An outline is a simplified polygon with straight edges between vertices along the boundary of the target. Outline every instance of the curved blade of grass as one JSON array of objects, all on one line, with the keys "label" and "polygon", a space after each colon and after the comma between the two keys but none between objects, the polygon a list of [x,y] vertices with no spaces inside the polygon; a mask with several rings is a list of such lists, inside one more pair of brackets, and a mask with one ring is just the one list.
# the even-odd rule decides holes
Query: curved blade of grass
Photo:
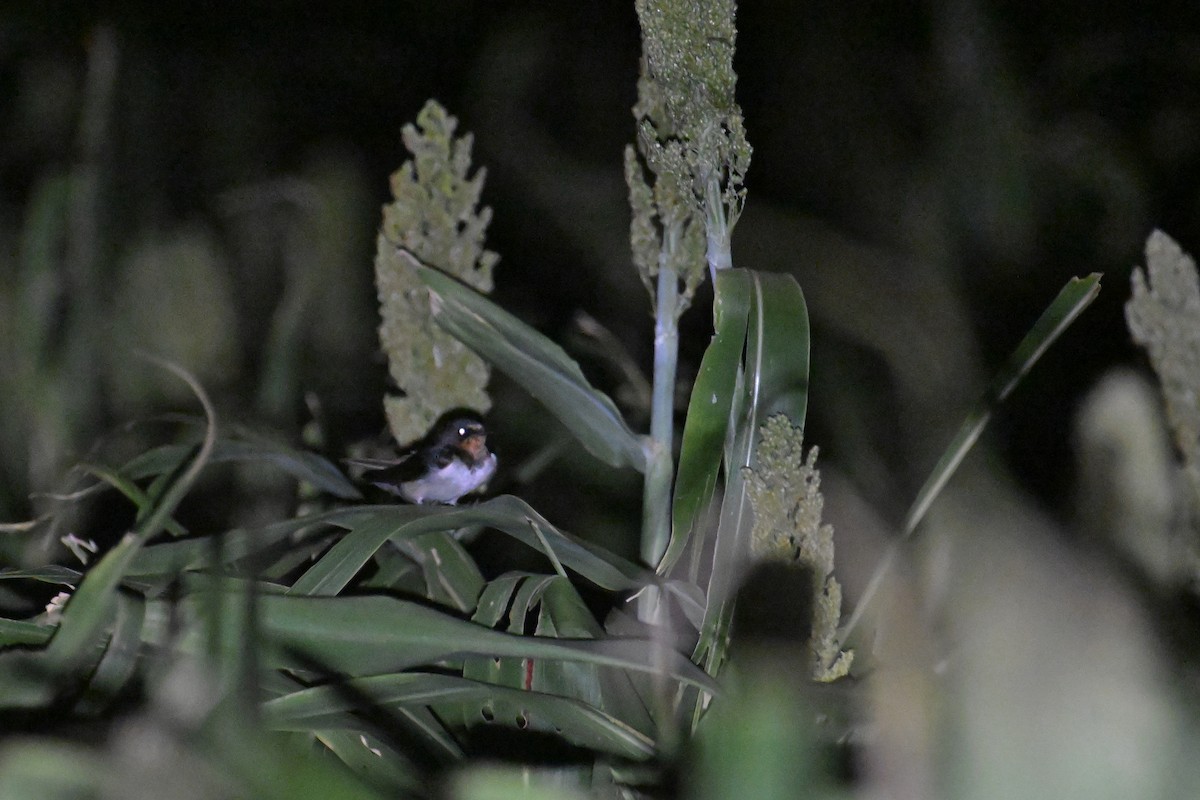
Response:
[{"label": "curved blade of grass", "polygon": [[77,586],[83,576],[82,572],[58,565],[47,565],[41,567],[29,569],[21,569],[8,567],[0,568],[0,580],[26,579],[61,585],[72,586]]},{"label": "curved blade of grass", "polygon": [[287,593],[297,595],[337,595],[382,546],[392,537],[417,535],[439,529],[436,525],[421,531],[416,524],[428,515],[429,509],[419,506],[397,506],[387,512],[364,517],[350,529],[350,533],[342,538],[295,582]]},{"label": "curved blade of grass", "polygon": [[[497,588],[498,593],[508,595],[505,609],[508,623],[504,628],[510,633],[519,635],[527,633],[526,626],[527,618],[536,611],[547,585],[560,577],[547,575],[525,573],[500,579]],[[489,684],[520,689],[527,688],[527,669],[532,670],[534,663],[522,658],[498,658],[483,656],[464,659],[463,677]],[[497,714],[507,716],[511,709],[503,704],[495,710]],[[479,717],[468,717],[465,721],[469,724]],[[500,619],[488,627],[498,627]],[[493,603],[498,598],[489,598]]]},{"label": "curved blade of grass", "polygon": [[[502,633],[413,602],[384,596],[308,597],[264,593],[258,600],[260,627],[266,640],[276,646],[262,658],[275,660],[274,666],[309,668],[314,662],[336,672],[352,675],[380,674],[468,655],[573,660],[665,675],[715,694],[716,684],[679,653],[645,640],[610,639],[594,641],[560,640]],[[193,650],[203,646],[202,631],[194,628],[184,641]],[[191,598],[186,603],[194,612],[204,609],[203,598]],[[224,639],[221,648],[235,653],[240,642]],[[237,592],[225,592],[223,602],[237,602],[240,596]]]},{"label": "curved blade of grass", "polygon": [[565,566],[604,589],[619,591],[639,588],[654,579],[653,573],[629,561],[558,529],[523,501],[510,495],[503,495],[474,505],[454,506],[409,506],[405,505],[358,507],[356,512],[363,516],[353,527],[364,526],[361,534],[345,538],[320,562],[311,569],[312,579],[306,572],[304,588],[320,585],[325,593],[332,593],[333,587],[342,588],[388,538],[457,530],[464,527],[485,526],[505,533],[541,552],[548,545],[554,556]]},{"label": "curved blade of grass", "polygon": [[1064,287],[1011,354],[969,413],[917,495],[906,517],[900,537],[893,543],[873,573],[857,606],[838,637],[843,641],[854,630],[882,582],[902,543],[912,536],[934,501],[953,475],[990,420],[994,409],[1008,397],[1021,378],[1025,376],[1042,355],[1091,303],[1099,293],[1101,274],[1093,273],[1084,278],[1072,278]]},{"label": "curved blade of grass", "polygon": [[[330,526],[352,529],[376,509],[395,507],[353,506],[283,521],[255,529],[237,529],[218,534],[224,537],[217,564],[225,565],[266,550],[285,540],[298,535],[307,528],[320,529]],[[213,566],[215,550],[210,536],[178,541],[166,542],[142,548],[134,558],[126,572],[129,577],[171,576],[181,571]]]},{"label": "curved blade of grass", "polygon": [[88,572],[64,608],[59,628],[44,652],[50,669],[58,673],[68,672],[88,660],[90,651],[100,642],[116,616],[116,590],[142,545],[150,538],[162,530],[178,505],[191,488],[212,452],[216,436],[216,415],[209,398],[197,381],[178,365],[155,358],[149,359],[178,376],[190,386],[203,407],[208,424],[201,446],[187,469],[168,487],[155,507],[111,550]]},{"label": "curved blade of grass", "polygon": [[[152,506],[152,498],[130,479],[117,472],[108,469],[100,465],[82,464],[80,469],[112,487],[133,503],[138,510],[139,515],[145,513],[146,509]],[[178,537],[185,536],[187,532],[175,519],[168,519],[165,525],[166,530],[173,536]],[[190,455],[193,448],[179,448],[178,458],[172,468],[161,474],[168,474],[173,471]]]},{"label": "curved blade of grass", "polygon": [[[266,437],[255,435],[243,430],[237,438],[223,437],[216,442],[209,463],[257,462],[271,465],[292,477],[342,499],[358,499],[362,496],[352,483],[329,461],[318,454],[294,448]],[[120,469],[121,474],[135,480],[167,473],[186,455],[190,444],[172,444],[151,449],[133,458]]]},{"label": "curved blade of grass", "polygon": [[672,537],[657,570],[660,575],[668,574],[684,551],[699,517],[706,511],[712,499],[719,474],[737,379],[745,345],[746,329],[751,306],[751,282],[747,273],[740,270],[728,270],[717,273],[714,294],[714,335],[703,357],[690,397],[682,439],[673,503]]},{"label": "curved blade of grass", "polygon": [[419,564],[425,577],[425,596],[434,603],[452,608],[460,612],[469,613],[473,611],[485,582],[475,562],[451,532],[440,532],[422,536],[407,543],[406,549]]},{"label": "curved blade of grass", "polygon": [[[509,688],[449,675],[422,673],[403,673],[368,677],[346,681],[344,686],[337,684],[305,689],[267,702],[264,706],[270,724],[282,730],[305,730],[323,726],[328,719],[341,720],[345,712],[354,710],[352,696],[364,697],[378,705],[429,705],[445,717],[473,719],[480,725],[486,724],[485,708],[495,724],[514,728],[521,727],[563,737],[574,744],[625,758],[643,760],[656,754],[652,740],[598,709],[581,701],[544,693]],[[520,709],[524,716],[507,719],[496,714],[493,706],[498,702]]]},{"label": "curved blade of grass", "polygon": [[409,254],[403,253],[430,291],[434,320],[446,330],[510,377],[553,413],[593,455],[614,467],[628,465],[644,472],[647,464],[641,438],[630,429],[610,398],[590,385],[577,364],[555,343],[482,295],[443,273],[425,266]]}]

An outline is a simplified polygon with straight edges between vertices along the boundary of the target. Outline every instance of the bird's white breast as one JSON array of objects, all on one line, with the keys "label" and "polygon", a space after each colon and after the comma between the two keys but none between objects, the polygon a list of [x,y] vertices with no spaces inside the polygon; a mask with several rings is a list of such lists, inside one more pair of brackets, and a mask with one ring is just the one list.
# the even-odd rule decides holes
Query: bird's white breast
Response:
[{"label": "bird's white breast", "polygon": [[475,467],[470,467],[458,459],[453,459],[448,465],[412,481],[400,484],[400,495],[413,504],[433,503],[455,504],[460,497],[478,488],[491,478],[496,469],[496,456],[491,454]]}]

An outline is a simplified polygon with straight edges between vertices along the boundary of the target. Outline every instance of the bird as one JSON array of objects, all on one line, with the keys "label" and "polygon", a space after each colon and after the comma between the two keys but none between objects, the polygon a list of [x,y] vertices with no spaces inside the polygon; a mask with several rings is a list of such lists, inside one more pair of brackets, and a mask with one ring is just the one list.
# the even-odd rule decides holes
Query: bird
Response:
[{"label": "bird", "polygon": [[486,430],[480,421],[464,417],[452,417],[437,424],[426,437],[410,451],[395,459],[345,459],[349,465],[369,468],[362,474],[362,480],[415,504],[435,504],[456,505],[460,498],[477,490],[494,475],[498,459],[486,447]]}]

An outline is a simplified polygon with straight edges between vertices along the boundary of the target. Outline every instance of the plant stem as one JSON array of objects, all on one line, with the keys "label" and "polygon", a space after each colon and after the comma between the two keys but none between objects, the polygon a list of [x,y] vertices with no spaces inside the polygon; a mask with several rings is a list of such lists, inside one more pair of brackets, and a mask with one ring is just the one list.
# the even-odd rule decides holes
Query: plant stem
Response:
[{"label": "plant stem", "polygon": [[654,569],[666,550],[670,536],[670,506],[673,471],[672,457],[674,397],[678,347],[678,278],[672,262],[676,237],[668,235],[664,245],[657,278],[653,383],[651,406],[650,442],[644,492],[641,556],[646,565]]}]

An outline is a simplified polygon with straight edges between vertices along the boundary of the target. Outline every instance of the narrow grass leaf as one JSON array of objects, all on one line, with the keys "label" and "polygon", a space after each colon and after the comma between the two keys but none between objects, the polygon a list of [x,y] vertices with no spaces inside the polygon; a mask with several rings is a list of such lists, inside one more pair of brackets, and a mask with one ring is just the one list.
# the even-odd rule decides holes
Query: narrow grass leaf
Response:
[{"label": "narrow grass leaf", "polygon": [[1033,326],[990,383],[984,394],[971,410],[916,497],[906,517],[903,530],[904,538],[912,534],[937,496],[952,476],[989,421],[995,408],[1007,398],[1020,380],[1025,376],[1042,355],[1099,294],[1101,274],[1094,273],[1085,278],[1072,278]]},{"label": "narrow grass leaf", "polygon": [[[211,464],[232,463],[262,463],[276,467],[283,473],[342,499],[358,499],[362,496],[355,486],[328,460],[314,453],[294,448],[261,436],[254,436],[247,432],[240,438],[223,437],[215,443],[210,460]],[[122,466],[119,473],[134,481],[169,473],[190,450],[191,444],[173,444],[157,447],[140,454]]]},{"label": "narrow grass leaf", "polygon": [[429,514],[427,510],[419,506],[397,506],[389,511],[361,517],[356,525],[294,583],[288,594],[305,595],[335,595],[342,591],[354,576],[388,540],[395,536],[416,535],[424,531],[416,530],[414,524]]},{"label": "narrow grass leaf", "polygon": [[[111,470],[99,465],[83,464],[79,468],[118,491],[137,508],[139,516],[154,504],[149,494],[145,492],[132,480],[119,472]],[[165,525],[166,529],[172,536],[179,537],[186,535],[187,531],[177,522],[173,519],[168,519]],[[179,467],[184,460],[191,455],[192,447],[179,450],[180,461],[174,464],[170,471],[162,474],[169,474]]]},{"label": "narrow grass leaf", "polygon": [[58,630],[45,651],[49,667],[56,672],[66,672],[74,669],[89,659],[91,650],[101,642],[116,617],[116,590],[144,542],[162,530],[178,505],[194,483],[211,454],[216,434],[215,412],[203,388],[185,371],[172,363],[154,360],[187,382],[203,406],[208,424],[206,434],[197,453],[187,468],[168,487],[157,504],[139,522],[136,528],[130,532],[90,570],[65,606]]},{"label": "narrow grass leaf", "polygon": [[990,420],[995,408],[1008,397],[1022,377],[1027,374],[1040,357],[1091,303],[1099,293],[1101,274],[1093,273],[1084,278],[1073,278],[1068,282],[1018,345],[971,410],[918,493],[908,513],[900,536],[891,546],[876,567],[854,611],[838,635],[843,642],[853,632],[879,588],[898,552],[900,545],[914,533],[936,498],[949,481]]},{"label": "narrow grass leaf", "polygon": [[677,476],[674,490],[672,534],[668,547],[658,567],[659,574],[668,574],[684,551],[700,516],[707,510],[717,484],[738,374],[745,346],[746,328],[751,305],[751,284],[748,274],[739,269],[717,273],[714,300],[714,335],[703,357],[690,397],[682,439]]},{"label": "narrow grass leaf", "polygon": [[[265,594],[258,598],[261,630],[275,647],[274,665],[308,669],[315,662],[332,671],[352,675],[366,675],[395,671],[463,656],[478,655],[525,658],[558,658],[659,673],[714,693],[716,685],[682,655],[653,641],[616,639],[591,641],[560,640],[504,634],[414,602],[383,596],[311,597]],[[235,650],[239,642],[226,640],[221,643],[224,650]],[[194,650],[199,644],[194,630],[186,644]],[[228,592],[224,602],[236,601],[238,593]],[[189,602],[194,611],[203,609],[194,599]]]},{"label": "narrow grass leaf", "polygon": [[71,568],[58,565],[46,565],[40,567],[25,569],[8,567],[0,568],[0,580],[12,580],[25,579],[60,585],[77,586],[81,580],[84,574]]},{"label": "narrow grass leaf", "polygon": [[[491,724],[558,735],[575,744],[621,757],[643,760],[655,754],[654,742],[617,719],[583,702],[555,695],[509,688],[449,675],[412,672],[375,676],[307,689],[269,701],[263,706],[271,725],[285,730],[304,730],[312,726],[321,726],[331,719],[344,719],[340,714],[354,710],[352,697],[366,698],[380,706],[403,705],[430,706],[448,718],[473,719],[477,725]],[[496,715],[495,705],[498,701],[519,711],[510,718]]]},{"label": "narrow grass leaf", "polygon": [[142,597],[126,593],[118,595],[118,606],[114,630],[102,657],[92,674],[78,710],[85,714],[97,713],[132,680],[139,666],[139,658],[142,641],[142,629],[145,618],[145,602]]},{"label": "narrow grass leaf", "polygon": [[300,538],[307,533],[325,530],[331,526],[351,529],[369,517],[375,509],[392,507],[354,506],[313,514],[252,529],[237,529],[218,534],[225,538],[219,550],[219,562],[213,562],[215,550],[210,536],[145,546],[136,554],[126,573],[130,577],[169,576],[181,571],[229,564],[272,548],[280,543]]},{"label": "narrow grass leaf", "polygon": [[555,343],[482,295],[439,271],[429,268],[408,256],[421,280],[430,288],[434,319],[442,327],[514,380],[556,416],[593,455],[612,466],[630,466],[644,472],[646,464],[641,438],[631,430],[610,398],[590,385],[577,363]]}]

